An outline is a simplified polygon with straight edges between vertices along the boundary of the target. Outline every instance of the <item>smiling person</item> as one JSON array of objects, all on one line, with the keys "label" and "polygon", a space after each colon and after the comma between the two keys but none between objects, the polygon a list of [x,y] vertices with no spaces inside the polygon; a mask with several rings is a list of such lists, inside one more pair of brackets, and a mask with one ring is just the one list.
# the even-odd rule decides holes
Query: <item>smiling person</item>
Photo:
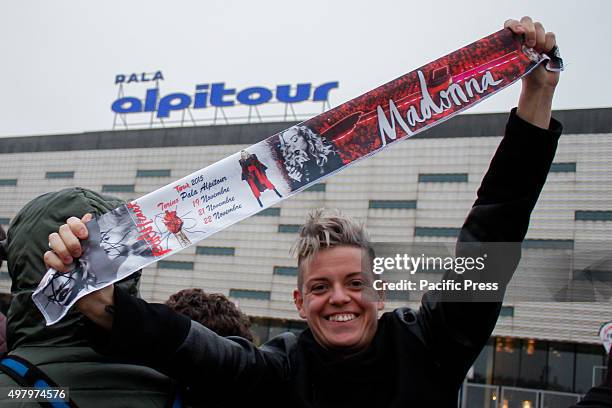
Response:
[{"label": "smiling person", "polygon": [[[302,227],[295,247],[299,270],[294,299],[299,315],[307,321],[308,329],[298,336],[286,332],[258,348],[246,339],[221,337],[205,327],[173,312],[166,305],[150,304],[130,296],[113,285],[82,298],[77,304],[79,310],[99,326],[93,337],[98,348],[114,356],[154,367],[207,394],[223,405],[262,403],[268,406],[324,407],[453,407],[457,405],[458,392],[468,370],[488,340],[496,323],[501,306],[500,302],[443,302],[437,292],[425,293],[419,310],[401,308],[378,316],[384,304],[372,287],[373,275],[364,259],[371,262],[374,255],[365,230],[353,220],[340,214],[314,211]],[[460,232],[459,242],[521,242],[527,232],[530,216],[547,177],[561,131],[561,124],[551,118],[552,97],[560,76],[540,66],[523,79],[518,108],[511,111],[505,134],[478,191],[477,198]],[[87,239],[86,219],[73,218],[52,237],[53,251],[45,254],[46,264],[60,271],[68,271],[71,260],[81,252],[79,239]],[[554,34],[545,32],[541,24],[525,17],[520,21],[508,20],[504,26],[525,37],[526,45],[540,52],[550,51],[555,44]],[[510,276],[518,262],[519,251],[508,262],[499,266]]]}]

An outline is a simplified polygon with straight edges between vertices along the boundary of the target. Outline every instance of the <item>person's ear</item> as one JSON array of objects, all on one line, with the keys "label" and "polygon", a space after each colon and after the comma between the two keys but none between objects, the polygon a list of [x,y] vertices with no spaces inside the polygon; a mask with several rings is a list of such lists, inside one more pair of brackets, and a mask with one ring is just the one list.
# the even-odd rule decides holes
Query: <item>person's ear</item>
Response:
[{"label": "person's ear", "polygon": [[295,289],[293,293],[294,301],[295,306],[298,311],[301,318],[306,319],[306,313],[303,306],[303,297],[301,292],[297,289]]}]

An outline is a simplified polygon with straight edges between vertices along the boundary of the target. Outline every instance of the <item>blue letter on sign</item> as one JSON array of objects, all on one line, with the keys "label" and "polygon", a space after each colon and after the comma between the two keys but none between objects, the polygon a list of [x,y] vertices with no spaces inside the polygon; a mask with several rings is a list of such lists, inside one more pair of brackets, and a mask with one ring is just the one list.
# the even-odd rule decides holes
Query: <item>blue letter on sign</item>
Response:
[{"label": "blue letter on sign", "polygon": [[180,110],[188,107],[191,103],[191,99],[189,95],[181,93],[172,93],[174,94],[169,94],[160,99],[158,110],[157,117],[168,117],[170,111],[175,110]]},{"label": "blue letter on sign", "polygon": [[329,82],[324,84],[323,84],[316,88],[314,92],[313,99],[313,101],[324,101],[328,100],[329,96],[328,95],[332,88],[337,88],[339,84],[338,82]]},{"label": "blue letter on sign", "polygon": [[125,97],[116,100],[113,104],[111,108],[113,112],[118,113],[125,113],[142,112],[142,102],[138,99],[134,97]]},{"label": "blue letter on sign", "polygon": [[277,86],[276,97],[278,101],[286,103],[293,103],[300,102],[308,100],[310,94],[311,86],[310,82],[305,84],[298,84],[295,96],[290,96],[291,86],[289,85],[281,85]]},{"label": "blue letter on sign", "polygon": [[232,106],[234,105],[234,101],[224,101],[223,98],[226,95],[231,95],[235,93],[235,89],[224,89],[224,83],[215,83],[211,85],[210,100],[210,104],[217,107]]},{"label": "blue letter on sign", "polygon": [[[263,104],[269,101],[272,97],[272,93],[269,89],[261,87],[253,87],[242,90],[237,96],[237,100],[241,103],[247,105],[256,105]],[[252,97],[253,93],[257,96]]]}]

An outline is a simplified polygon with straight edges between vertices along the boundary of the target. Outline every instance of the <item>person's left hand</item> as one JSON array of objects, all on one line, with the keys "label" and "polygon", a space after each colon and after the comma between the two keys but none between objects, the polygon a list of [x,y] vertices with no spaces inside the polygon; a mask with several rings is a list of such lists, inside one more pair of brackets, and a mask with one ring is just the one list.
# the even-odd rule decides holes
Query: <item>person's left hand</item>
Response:
[{"label": "person's left hand", "polygon": [[[525,16],[519,21],[510,19],[505,22],[504,27],[509,29],[514,33],[524,36],[525,45],[540,53],[545,53],[551,51],[556,44],[556,38],[554,32],[546,32],[541,22],[533,22],[531,17]],[[557,85],[560,77],[559,72],[553,72],[546,70],[542,63],[539,67],[523,78],[523,86],[534,89],[545,88],[554,89]]]}]

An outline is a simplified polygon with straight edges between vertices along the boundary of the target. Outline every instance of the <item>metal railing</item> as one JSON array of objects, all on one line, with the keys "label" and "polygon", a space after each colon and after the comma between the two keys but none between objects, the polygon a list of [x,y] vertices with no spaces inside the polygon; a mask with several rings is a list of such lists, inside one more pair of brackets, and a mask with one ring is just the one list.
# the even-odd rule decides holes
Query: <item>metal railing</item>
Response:
[{"label": "metal railing", "polygon": [[578,402],[581,397],[580,394],[560,392],[545,390],[478,384],[465,382],[461,393],[460,408],[559,408],[568,407]]}]

